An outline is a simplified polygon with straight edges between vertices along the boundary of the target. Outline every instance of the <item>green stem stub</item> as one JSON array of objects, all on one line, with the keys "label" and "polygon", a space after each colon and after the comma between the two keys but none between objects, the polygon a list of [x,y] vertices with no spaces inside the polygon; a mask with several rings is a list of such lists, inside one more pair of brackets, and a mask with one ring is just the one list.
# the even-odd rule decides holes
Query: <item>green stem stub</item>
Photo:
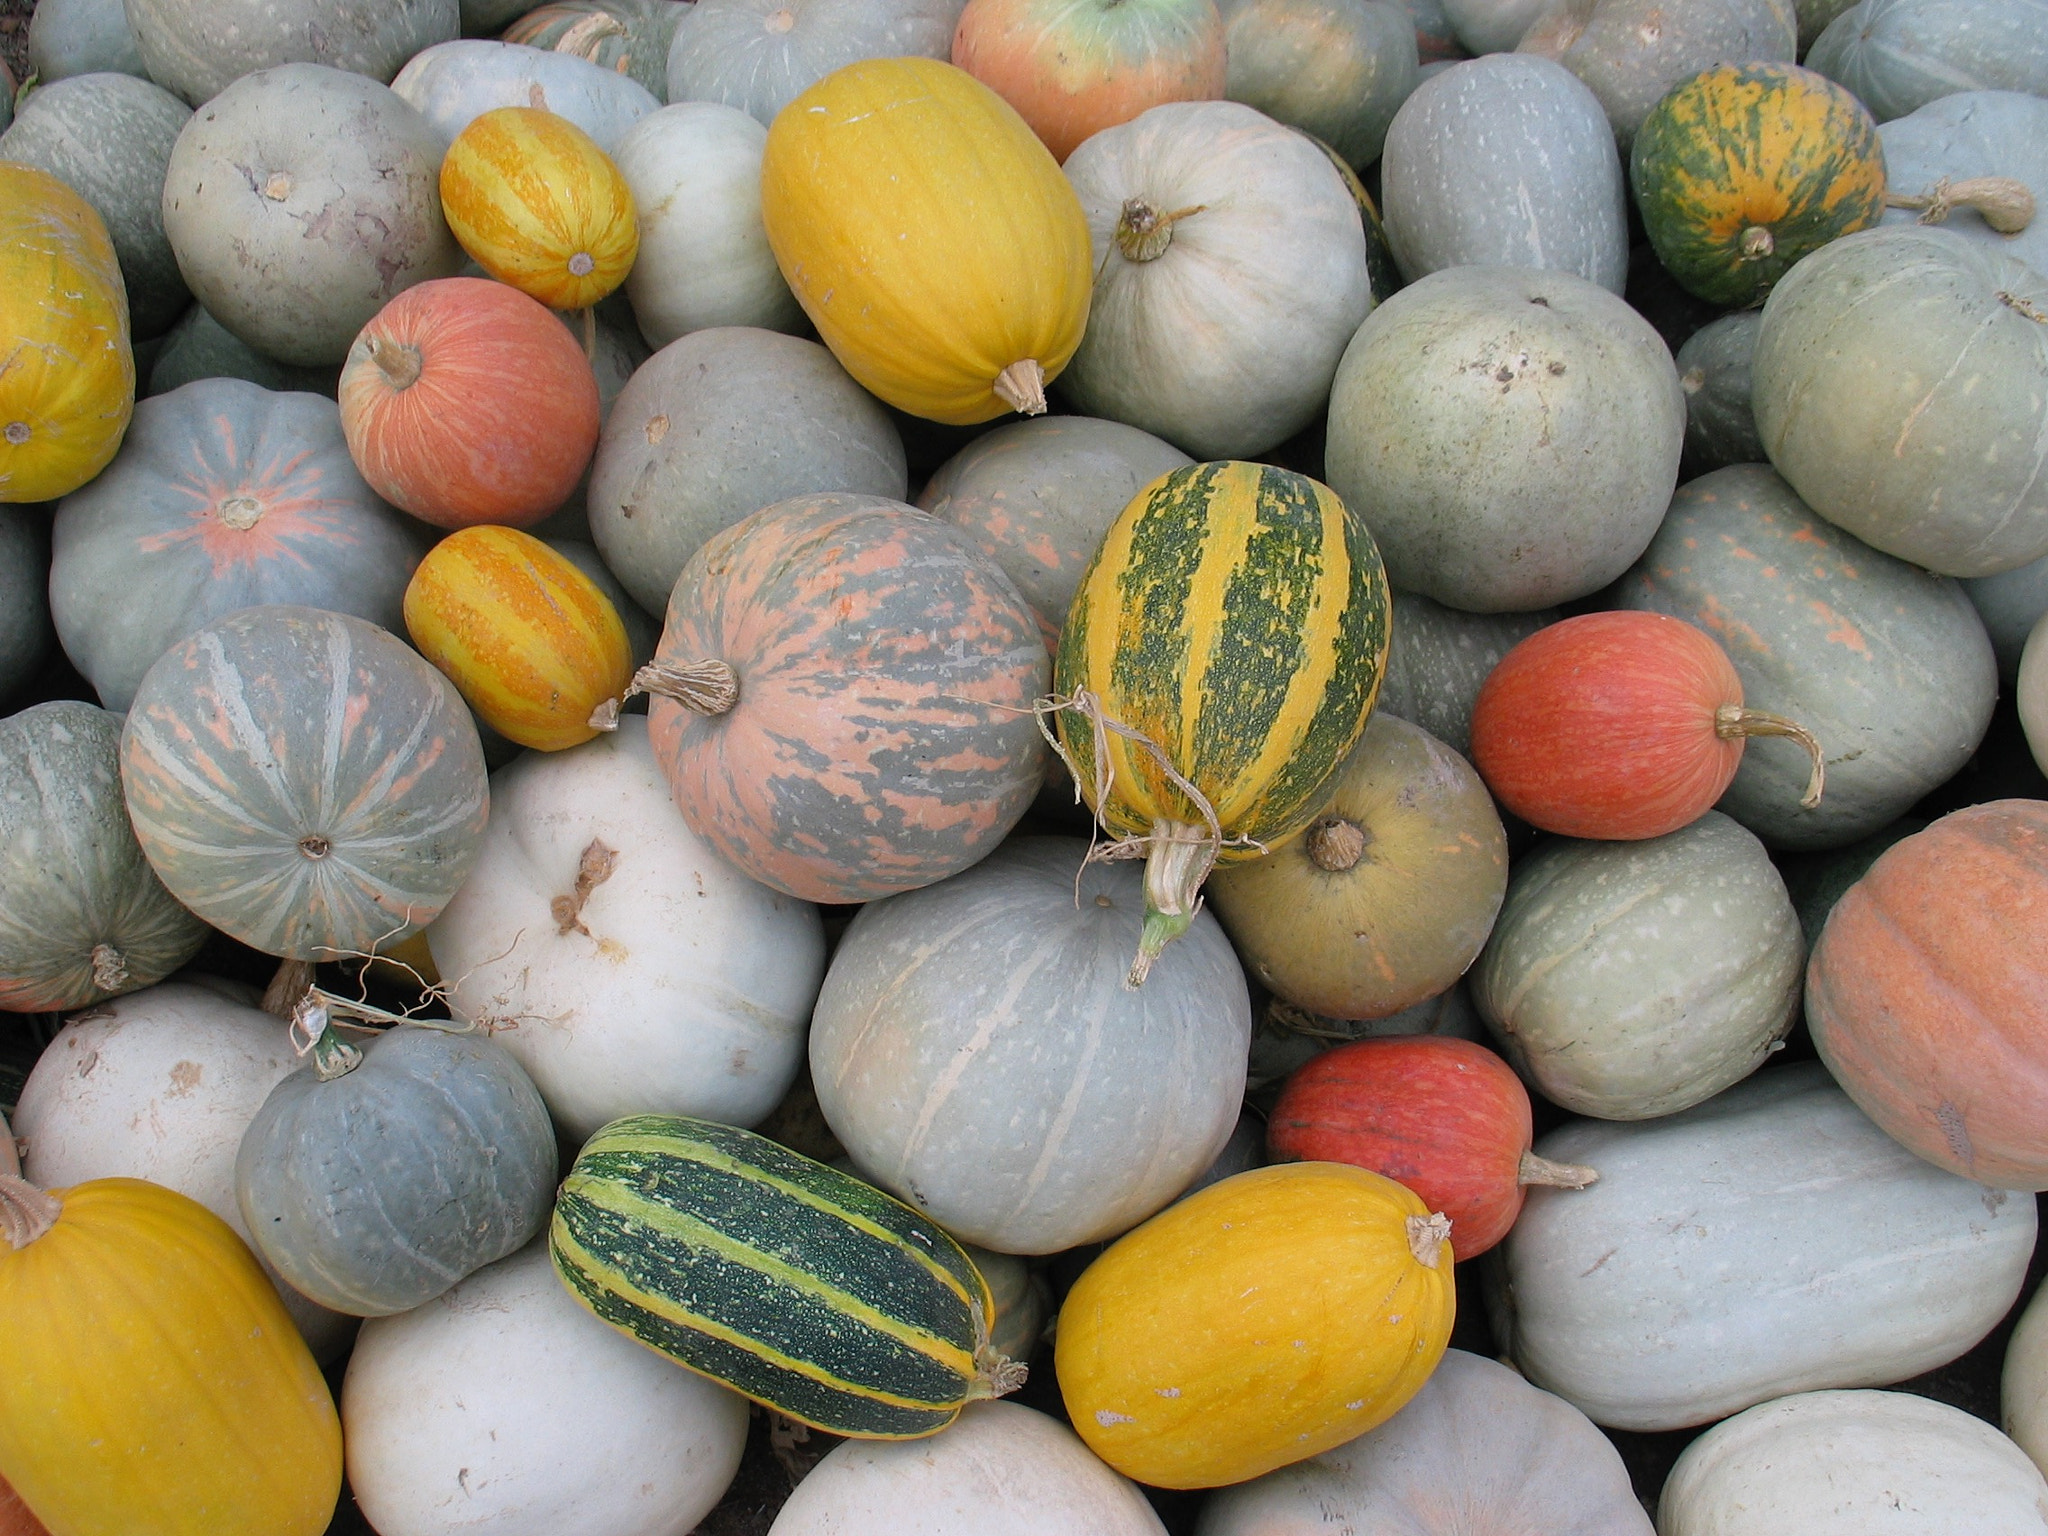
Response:
[{"label": "green stem stub", "polygon": [[1187,931],[1201,905],[1200,889],[1217,860],[1218,840],[1206,827],[1162,820],[1154,822],[1149,836],[1144,881],[1146,909],[1139,950],[1125,982],[1132,989],[1141,986],[1164,947]]}]

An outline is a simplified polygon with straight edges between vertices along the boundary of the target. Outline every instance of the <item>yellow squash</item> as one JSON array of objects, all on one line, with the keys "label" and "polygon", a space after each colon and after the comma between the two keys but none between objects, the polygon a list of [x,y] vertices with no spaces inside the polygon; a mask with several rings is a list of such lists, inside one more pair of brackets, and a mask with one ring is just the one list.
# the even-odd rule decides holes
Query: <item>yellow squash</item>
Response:
[{"label": "yellow squash", "polygon": [[1123,1475],[1156,1486],[1189,1490],[1236,1483],[1320,1453],[1379,1425],[1403,1406],[1432,1374],[1449,1340],[1455,1308],[1449,1223],[1399,1183],[1351,1165],[1308,1161],[1259,1169],[1221,1181],[1162,1212],[1112,1245],[1076,1282],[1059,1315],[1054,1367],[1073,1426],[1094,1452]]},{"label": "yellow squash", "polygon": [[408,632],[423,655],[449,677],[483,721],[519,745],[550,751],[577,745],[598,734],[588,722],[597,705],[622,696],[632,677],[631,647],[620,617],[603,592],[575,565],[538,539],[514,529],[481,524],[458,531],[436,545],[421,562],[405,591],[403,609]]},{"label": "yellow squash", "polygon": [[815,84],[780,111],[769,131],[762,171],[762,217],[781,272],[822,338],[856,381],[909,414],[952,424],[976,424],[1013,409],[1035,414],[1045,410],[1044,385],[1064,368],[1082,339],[1092,290],[1090,236],[1077,196],[1043,143],[1007,103],[965,72],[933,59],[873,58],[844,67]]},{"label": "yellow squash", "polygon": [[55,1536],[320,1536],[332,1517],[342,1475],[341,1428],[328,1388],[271,1284],[239,1238],[217,1217],[184,1195],[136,1179],[101,1179],[45,1193],[17,1178],[0,1175],[0,1472]]},{"label": "yellow squash", "polygon": [[64,496],[93,478],[116,453],[133,411],[135,380],[125,286],[109,236],[98,213],[64,182],[29,165],[0,161],[0,502],[38,502]]}]

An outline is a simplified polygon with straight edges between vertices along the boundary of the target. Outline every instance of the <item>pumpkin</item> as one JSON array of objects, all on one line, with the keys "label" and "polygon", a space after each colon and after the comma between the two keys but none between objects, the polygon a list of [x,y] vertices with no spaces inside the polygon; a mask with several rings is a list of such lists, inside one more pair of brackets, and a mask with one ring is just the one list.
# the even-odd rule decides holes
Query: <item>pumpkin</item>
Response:
[{"label": "pumpkin", "polygon": [[1423,730],[1380,708],[1369,720],[1322,808],[1305,831],[1259,859],[1218,868],[1207,889],[1249,972],[1277,996],[1314,1013],[1343,1018],[1382,1018],[1449,990],[1480,952],[1508,884],[1507,840],[1484,784],[1465,761]]},{"label": "pumpkin", "polygon": [[1599,101],[1571,73],[1548,59],[1502,54],[1452,66],[1412,91],[1388,127],[1380,181],[1388,239],[1403,276],[1411,281],[1455,265],[1492,265],[1568,271],[1619,295],[1628,267],[1627,191],[1624,168]]},{"label": "pumpkin", "polygon": [[1442,0],[1404,0],[1404,7],[1412,18],[1417,36],[1419,64],[1424,67],[1434,64],[1456,62],[1468,55],[1456,36]]},{"label": "pumpkin", "polygon": [[2039,271],[2048,266],[2048,217],[2040,217],[2038,204],[2048,200],[2048,102],[2041,95],[2009,90],[1960,91],[1937,98],[1909,114],[1891,119],[1879,128],[1891,192],[1883,221],[1887,224],[1933,223],[2016,257]]},{"label": "pumpkin", "polygon": [[1014,110],[969,74],[931,59],[869,59],[834,72],[799,96],[770,127],[762,168],[762,216],[782,275],[827,345],[856,380],[883,400],[912,415],[957,425],[972,425],[1012,410],[1038,415],[1046,409],[1044,388],[1072,358],[1090,312],[1088,230],[1079,205],[1053,159]]},{"label": "pumpkin", "polygon": [[1807,849],[1840,846],[1881,829],[1962,768],[1985,735],[1997,697],[1996,663],[1982,626],[1958,584],[1879,553],[1814,515],[1769,466],[1752,464],[1721,469],[1682,487],[1649,550],[1613,591],[1616,606],[1671,614],[1718,638],[1739,677],[1744,705],[1800,722],[1826,746],[1827,790],[1819,806],[1803,807],[1798,797],[1811,765],[1796,741],[1763,740],[1746,744],[1718,805],[1776,848]]},{"label": "pumpkin", "polygon": [[1798,24],[1798,53],[1803,59],[1815,41],[1835,18],[1856,4],[1858,0],[1793,0]]},{"label": "pumpkin", "polygon": [[1470,755],[1471,710],[1487,675],[1514,644],[1562,617],[1555,608],[1510,614],[1474,614],[1447,607],[1431,599],[1396,588],[1392,593],[1392,632],[1387,663],[1377,710],[1417,725],[1461,755]]},{"label": "pumpkin", "polygon": [[1437,996],[1379,1020],[1344,1020],[1313,1014],[1277,999],[1270,1000],[1257,1018],[1248,1065],[1248,1102],[1269,1113],[1287,1076],[1318,1055],[1351,1040],[1413,1036],[1467,1039],[1484,1043],[1490,1036],[1472,1003],[1466,983],[1462,981]]},{"label": "pumpkin", "polygon": [[1231,0],[1227,8],[1229,64],[1225,94],[1326,142],[1351,166],[1366,166],[1379,158],[1388,127],[1397,109],[1416,86],[1416,24],[1401,0],[1337,0],[1330,4],[1290,0]]},{"label": "pumpkin", "polygon": [[1755,305],[1801,257],[1838,237],[1876,224],[1885,209],[1886,161],[1873,118],[1852,95],[1823,76],[1790,64],[1759,62],[1713,67],[1678,84],[1649,111],[1633,141],[1629,177],[1658,261],[1689,291],[1720,306]]},{"label": "pumpkin", "polygon": [[124,279],[132,334],[144,338],[162,335],[191,301],[162,224],[161,195],[171,150],[191,110],[159,86],[130,74],[106,72],[41,83],[0,138],[0,159],[32,165],[49,172],[84,197],[104,221]]},{"label": "pumpkin", "polygon": [[684,1536],[715,1505],[739,1466],[749,1420],[745,1400],[601,1325],[571,1298],[554,1273],[544,1241],[478,1270],[415,1311],[367,1321],[349,1361],[340,1404],[350,1488],[359,1509],[383,1536],[428,1536],[448,1530],[449,1489],[460,1490],[462,1516],[507,1536],[561,1536],[565,1532],[602,1531],[608,1536]]},{"label": "pumpkin", "polygon": [[204,925],[172,899],[145,862],[130,826],[118,779],[119,717],[80,702],[52,700],[0,721],[0,1010],[40,1013],[81,1007],[155,983],[193,957],[208,935]]},{"label": "pumpkin", "polygon": [[[2031,634],[2018,670],[2016,700],[2023,730],[2037,766],[2048,760],[2048,641],[2036,643]],[[2045,631],[2038,621],[2032,634],[2039,635]],[[2033,661],[2029,664],[2026,653],[2032,653]]]},{"label": "pumpkin", "polygon": [[335,1409],[324,1381],[271,1285],[237,1236],[217,1217],[184,1195],[137,1180],[111,1177],[48,1192],[8,1175],[0,1178],[0,1341],[0,1469],[21,1499],[62,1536],[122,1536],[145,1529],[171,1536],[317,1536],[327,1528],[341,1487],[342,1451]]},{"label": "pumpkin", "polygon": [[1579,838],[1630,839],[1658,837],[1692,823],[1719,799],[1734,777],[1750,736],[1787,737],[1807,751],[1809,772],[1799,803],[1810,810],[1823,799],[1823,748],[1805,727],[1781,716],[1745,708],[1743,682],[1722,647],[1698,627],[1662,613],[1621,611],[1579,615],[1550,626],[1517,645],[1490,674],[1474,707],[1472,756],[1486,782],[1507,809],[1541,829]]},{"label": "pumpkin", "polygon": [[1476,56],[1512,51],[1523,35],[1547,7],[1543,0],[1443,0],[1443,7],[1456,38],[1466,52]]},{"label": "pumpkin", "polygon": [[2001,1423],[2005,1431],[2040,1468],[2048,1461],[2048,1306],[2041,1301],[2048,1288],[2037,1289],[2033,1299],[2023,1311],[2008,1344],[2003,1366],[2001,1388]]},{"label": "pumpkin", "polygon": [[157,345],[156,354],[148,369],[146,395],[162,395],[203,378],[232,378],[244,380],[273,391],[318,394],[333,399],[337,391],[338,366],[300,368],[262,355],[225,328],[201,304],[193,303]]},{"label": "pumpkin", "polygon": [[493,109],[512,106],[542,109],[571,122],[608,155],[628,128],[660,107],[659,97],[626,76],[565,53],[551,52],[510,41],[465,38],[435,44],[414,56],[391,82],[391,89],[418,109],[446,144],[455,140],[476,118]]},{"label": "pumpkin", "polygon": [[575,57],[615,74],[629,77],[661,101],[667,99],[667,57],[676,27],[688,9],[676,0],[554,0],[525,11],[505,29],[503,40]]},{"label": "pumpkin", "polygon": [[1864,102],[1880,122],[1907,115],[1930,102],[1957,92],[1995,89],[2041,94],[2048,89],[2048,30],[2042,27],[2037,0],[1863,0],[1833,20],[1807,51],[1808,66],[1840,82]]},{"label": "pumpkin", "polygon": [[1321,407],[1345,344],[1372,306],[1368,257],[1358,208],[1337,170],[1311,141],[1237,102],[1168,103],[1092,138],[1065,165],[1094,242],[1095,292],[1086,335],[1065,380],[1065,391],[1081,411],[1142,428],[1205,460],[1265,453],[1305,427]]},{"label": "pumpkin", "polygon": [[29,685],[49,649],[51,622],[48,603],[49,545],[47,521],[40,507],[23,507],[0,503],[0,702]]},{"label": "pumpkin", "polygon": [[174,144],[162,191],[162,221],[186,284],[216,320],[251,348],[283,363],[310,366],[341,363],[358,332],[396,293],[422,280],[452,275],[462,255],[442,216],[435,177],[446,143],[413,107],[372,79],[315,64],[296,63],[245,75],[192,115]]},{"label": "pumpkin", "polygon": [[67,494],[95,476],[115,455],[132,413],[136,381],[126,296],[115,250],[98,212],[57,177],[35,167],[0,160],[0,329],[12,338],[7,366],[0,373],[0,503],[47,501]]},{"label": "pumpkin", "polygon": [[1537,1141],[1540,1156],[1598,1167],[1601,1180],[1585,1191],[1534,1190],[1506,1243],[1486,1301],[1496,1334],[1525,1376],[1610,1428],[1659,1431],[1707,1422],[1785,1393],[1900,1381],[1955,1358],[1988,1333],[2017,1297],[2038,1230],[2034,1201],[1945,1173],[1919,1160],[1874,1126],[1813,1062],[1770,1069],[1681,1114],[1637,1123],[1574,1121]]},{"label": "pumpkin", "polygon": [[[1774,465],[1813,510],[1879,550],[1945,575],[1969,577],[2000,573],[2048,554],[2048,477],[2039,473],[2041,435],[2048,430],[2048,279],[2016,259],[1942,228],[1912,227],[1869,230],[1825,246],[1780,283],[1766,303],[1753,361],[1753,400],[1759,433]],[[1869,304],[1881,292],[1885,322],[1872,325]]]},{"label": "pumpkin", "polygon": [[1843,894],[1866,874],[1878,856],[1898,841],[1925,829],[1930,823],[1916,816],[1903,816],[1880,831],[1836,850],[1784,857],[1779,861],[1787,889],[1797,911],[1809,953],[1817,945],[1828,915]]},{"label": "pumpkin", "polygon": [[962,1247],[989,1285],[994,1311],[991,1327],[991,1345],[998,1353],[1017,1361],[1028,1361],[1038,1347],[1050,1309],[1050,1292],[1044,1277],[1034,1272],[1024,1258],[994,1252],[965,1242]]},{"label": "pumpkin", "polygon": [[236,81],[274,67],[303,63],[388,82],[406,60],[431,44],[457,37],[461,18],[456,0],[223,0],[134,0],[126,13],[148,76],[197,107],[215,98]]},{"label": "pumpkin", "polygon": [[1151,107],[1170,101],[1213,100],[1224,95],[1226,43],[1223,19],[1214,0],[1152,0],[1136,7],[1110,0],[1074,5],[1062,0],[968,0],[952,39],[950,61],[992,89],[1014,108],[1060,162],[1095,132],[1129,121]]},{"label": "pumpkin", "polygon": [[1301,1163],[1257,1169],[1222,1181],[1168,1209],[1116,1243],[1085,1270],[1061,1306],[1054,1364],[1069,1417],[1090,1450],[1123,1474],[1158,1487],[1195,1488],[1241,1482],[1348,1441],[1389,1419],[1426,1381],[1446,1349],[1455,1307],[1447,1221],[1401,1185],[1367,1170],[1337,1163]]},{"label": "pumpkin", "polygon": [[[4,1478],[0,1478],[0,1536],[49,1536],[48,1531],[20,1499]],[[0,87],[6,83],[0,80]]]},{"label": "pumpkin", "polygon": [[962,0],[870,0],[853,7],[827,0],[699,0],[678,20],[666,61],[667,99],[671,102],[702,100],[733,106],[768,126],[790,101],[837,70],[858,61],[916,55],[936,60],[948,58]]},{"label": "pumpkin", "polygon": [[292,606],[266,606],[219,618],[172,647],[145,675],[127,717],[121,745],[121,771],[130,819],[156,873],[186,907],[232,936],[267,952],[297,959],[335,958],[402,937],[430,920],[469,876],[486,816],[487,792],[480,746],[459,695],[430,665],[386,632],[351,616]]},{"label": "pumpkin", "polygon": [[1493,268],[1449,268],[1411,284],[1373,312],[1348,346],[1332,386],[1325,465],[1331,485],[1349,504],[1369,510],[1393,583],[1455,608],[1488,613],[1542,608],[1590,594],[1619,576],[1650,541],[1675,487],[1685,421],[1684,396],[1668,352],[1650,324],[1609,292],[1571,274]]},{"label": "pumpkin", "polygon": [[27,55],[30,75],[46,86],[64,78],[96,72],[120,72],[147,79],[148,75],[121,0],[40,0],[29,17]]},{"label": "pumpkin", "polygon": [[1751,361],[1761,317],[1756,310],[1740,310],[1710,322],[1681,344],[1675,358],[1685,396],[1687,416],[1685,450],[1687,462],[1700,473],[1738,464],[1764,463],[1767,459],[1751,407]]},{"label": "pumpkin", "polygon": [[1241,1099],[1252,1015],[1242,973],[1219,926],[1205,917],[1141,991],[1125,991],[1120,978],[1143,921],[1142,881],[1134,868],[1084,864],[1088,846],[1077,838],[1013,840],[965,874],[864,907],[837,948],[813,1016],[809,1047],[811,1077],[827,1122],[865,1175],[965,1239],[1009,1254],[1051,1253],[1121,1234],[1174,1199],[1209,1165],[1232,1133]]},{"label": "pumpkin", "polygon": [[1396,1418],[1357,1439],[1209,1498],[1195,1528],[1196,1536],[1269,1536],[1324,1527],[1338,1531],[1409,1530],[1421,1536],[1520,1531],[1569,1532],[1576,1536],[1653,1536],[1651,1525],[1631,1488],[1627,1469],[1614,1445],[1570,1404],[1525,1382],[1515,1371],[1482,1356],[1447,1348],[1435,1373]]},{"label": "pumpkin", "polygon": [[212,378],[140,402],[119,454],[103,473],[61,501],[52,529],[54,552],[49,581],[52,612],[67,655],[110,709],[127,710],[146,671],[169,647],[214,619],[247,607],[283,602],[348,613],[396,629],[405,582],[418,560],[416,537],[404,519],[375,495],[352,464],[334,404],[305,393],[275,393],[238,379]]},{"label": "pumpkin", "polygon": [[1145,925],[1130,981],[1139,984],[1166,944],[1186,930],[1198,908],[1198,891],[1214,863],[1248,860],[1290,837],[1313,817],[1373,707],[1386,654],[1390,602],[1378,552],[1363,523],[1330,489],[1294,471],[1226,461],[1174,470],[1139,493],[1112,525],[1082,581],[1062,632],[1055,674],[1062,753],[1097,819],[1132,855],[1146,849]]}]

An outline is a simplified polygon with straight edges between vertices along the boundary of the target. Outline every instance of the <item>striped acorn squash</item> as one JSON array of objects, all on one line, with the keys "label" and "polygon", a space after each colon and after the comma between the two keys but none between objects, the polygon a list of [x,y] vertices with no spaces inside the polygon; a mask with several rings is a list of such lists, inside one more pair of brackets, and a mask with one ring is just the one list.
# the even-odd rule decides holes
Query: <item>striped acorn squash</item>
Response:
[{"label": "striped acorn squash", "polygon": [[[1173,470],[1141,491],[1109,529],[1069,610],[1056,663],[1055,690],[1072,703],[1057,714],[1061,744],[1090,805],[1112,836],[1146,850],[1146,922],[1131,980],[1139,984],[1164,945],[1187,929],[1211,865],[1256,857],[1308,824],[1365,726],[1384,670],[1390,631],[1390,593],[1378,549],[1365,526],[1327,486],[1287,469],[1241,462],[1210,462]],[[1147,738],[1149,746],[1110,728],[1098,733],[1076,690],[1092,695],[1103,717]],[[1214,829],[1173,774],[1198,789],[1216,815]]]},{"label": "striped acorn squash", "polygon": [[549,1236],[556,1269],[572,1294],[599,1318],[671,1358],[792,1418],[843,1436],[909,1439],[943,1430],[969,1401],[999,1396],[1023,1383],[1024,1368],[995,1352],[988,1331],[995,1307],[987,1283],[959,1245],[938,1225],[872,1186],[748,1131],[683,1117],[640,1115],[613,1121],[585,1144],[560,1192]]}]

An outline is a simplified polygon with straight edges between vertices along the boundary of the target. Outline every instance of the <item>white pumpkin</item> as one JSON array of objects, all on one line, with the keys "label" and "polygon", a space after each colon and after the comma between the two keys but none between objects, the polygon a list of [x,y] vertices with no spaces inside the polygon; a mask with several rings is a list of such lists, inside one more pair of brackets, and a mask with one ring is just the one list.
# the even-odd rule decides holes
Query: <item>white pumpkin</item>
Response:
[{"label": "white pumpkin", "polygon": [[2043,1472],[2048,1472],[2048,1282],[2044,1282],[2022,1315],[2008,1344],[2002,1376],[2002,1420],[2005,1430]]},{"label": "white pumpkin", "polygon": [[2017,677],[2016,693],[2018,710],[2025,735],[2036,763],[2048,773],[2048,613],[2031,630],[2022,654]]},{"label": "white pumpkin", "polygon": [[671,103],[698,100],[718,102],[746,111],[766,126],[792,98],[834,70],[865,58],[911,56],[949,58],[953,33],[966,0],[697,0],[677,23],[667,59],[668,99]]},{"label": "white pumpkin", "polygon": [[1817,1391],[1778,1398],[1720,1423],[1686,1447],[1664,1485],[1657,1518],[1660,1536],[1992,1536],[2048,1536],[2048,1482],[2017,1446],[1987,1423],[1958,1408],[1906,1393],[1869,1391]]},{"label": "white pumpkin", "polygon": [[640,1112],[688,1115],[746,1127],[766,1116],[791,1084],[803,1057],[804,1027],[823,972],[823,930],[816,908],[748,881],[691,832],[676,809],[648,739],[645,717],[628,715],[616,731],[564,752],[526,754],[491,777],[492,815],[475,872],[426,934],[458,1020],[484,1020],[532,1077],[562,1132],[579,1142],[614,1117]]},{"label": "white pumpkin", "polygon": [[747,1434],[748,1404],[739,1394],[676,1364],[599,1321],[571,1296],[555,1272],[543,1238],[463,1279],[457,1286],[415,1310],[366,1322],[349,1363],[340,1402],[349,1481],[358,1505],[381,1536],[686,1536],[720,1499],[738,1467]]},{"label": "white pumpkin", "polygon": [[1074,151],[1064,167],[1088,218],[1097,273],[1087,331],[1060,384],[1081,411],[1143,428],[1201,459],[1249,458],[1283,442],[1308,424],[1325,402],[1340,356],[1373,303],[1361,213],[1338,171],[1310,140],[1241,103],[1171,102],[1093,136]]},{"label": "white pumpkin", "polygon": [[391,82],[391,90],[413,105],[448,143],[478,116],[502,106],[539,107],[573,122],[609,153],[628,128],[661,106],[653,94],[630,77],[569,54],[490,39],[467,38],[434,44],[411,58]]}]

